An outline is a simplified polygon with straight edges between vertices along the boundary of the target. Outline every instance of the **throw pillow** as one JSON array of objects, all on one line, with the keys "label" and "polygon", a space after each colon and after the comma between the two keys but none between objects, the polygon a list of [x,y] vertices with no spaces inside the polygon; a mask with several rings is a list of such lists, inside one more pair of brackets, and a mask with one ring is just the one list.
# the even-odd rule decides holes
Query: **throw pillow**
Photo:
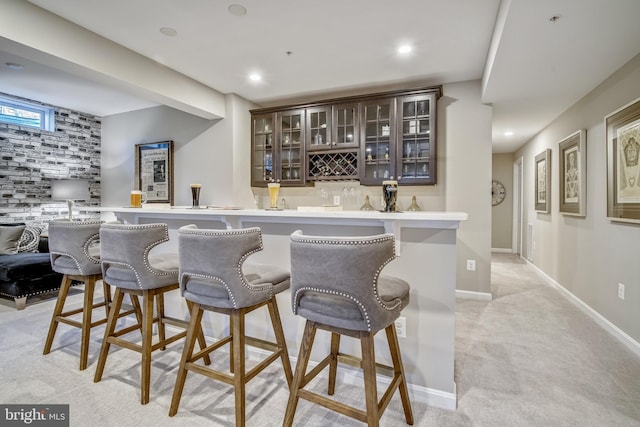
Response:
[{"label": "throw pillow", "polygon": [[27,226],[21,225],[17,226],[0,226],[0,255],[5,255],[16,254],[18,251],[18,243],[22,236],[24,230]]},{"label": "throw pillow", "polygon": [[20,239],[18,243],[18,253],[25,252],[38,252],[38,249],[40,241],[41,228],[34,226],[26,226]]}]

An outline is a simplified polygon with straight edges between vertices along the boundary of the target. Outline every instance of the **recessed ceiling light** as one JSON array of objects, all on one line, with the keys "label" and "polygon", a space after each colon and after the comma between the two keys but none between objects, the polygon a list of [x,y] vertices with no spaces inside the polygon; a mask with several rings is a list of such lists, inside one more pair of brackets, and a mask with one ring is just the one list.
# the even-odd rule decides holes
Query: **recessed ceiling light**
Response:
[{"label": "recessed ceiling light", "polygon": [[228,9],[229,13],[235,16],[243,16],[247,14],[247,9],[243,6],[239,4],[233,4],[229,6],[228,5]]},{"label": "recessed ceiling light", "polygon": [[263,77],[259,74],[257,73],[253,73],[249,75],[249,79],[254,82],[257,82],[261,80],[262,78]]},{"label": "recessed ceiling light", "polygon": [[406,54],[411,52],[412,50],[412,46],[408,45],[402,45],[398,47],[397,51],[401,54]]},{"label": "recessed ceiling light", "polygon": [[505,131],[504,134],[504,136],[513,136],[514,132],[512,131]]},{"label": "recessed ceiling light", "polygon": [[164,35],[169,37],[173,37],[177,36],[177,31],[174,29],[170,27],[161,27],[160,30],[160,32]]},{"label": "recessed ceiling light", "polygon": [[21,70],[25,67],[21,64],[12,62],[7,62],[6,61],[5,66],[13,70]]}]

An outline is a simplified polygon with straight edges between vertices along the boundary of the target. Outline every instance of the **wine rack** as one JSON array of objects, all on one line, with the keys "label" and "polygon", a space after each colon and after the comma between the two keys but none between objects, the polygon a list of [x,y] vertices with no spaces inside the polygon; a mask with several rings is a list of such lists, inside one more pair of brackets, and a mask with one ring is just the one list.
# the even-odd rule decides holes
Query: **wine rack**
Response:
[{"label": "wine rack", "polygon": [[308,180],[326,180],[339,178],[344,179],[358,179],[358,153],[355,151],[348,151],[346,152],[318,153],[309,153],[308,168],[309,166]]}]

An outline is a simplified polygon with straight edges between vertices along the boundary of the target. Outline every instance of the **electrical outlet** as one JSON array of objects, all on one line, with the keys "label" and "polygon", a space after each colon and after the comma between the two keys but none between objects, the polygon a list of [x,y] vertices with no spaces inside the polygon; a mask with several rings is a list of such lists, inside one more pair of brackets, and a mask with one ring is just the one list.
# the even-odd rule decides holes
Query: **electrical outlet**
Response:
[{"label": "electrical outlet", "polygon": [[470,271],[475,271],[476,269],[476,261],[474,260],[467,260],[467,270]]},{"label": "electrical outlet", "polygon": [[618,283],[618,298],[622,300],[626,299],[625,298],[625,285],[621,283]]},{"label": "electrical outlet", "polygon": [[395,320],[395,325],[397,336],[400,338],[406,338],[406,317],[402,316],[399,317],[399,318]]},{"label": "electrical outlet", "polygon": [[338,195],[334,195],[333,198],[333,202],[334,206],[336,206],[340,205],[340,196]]}]

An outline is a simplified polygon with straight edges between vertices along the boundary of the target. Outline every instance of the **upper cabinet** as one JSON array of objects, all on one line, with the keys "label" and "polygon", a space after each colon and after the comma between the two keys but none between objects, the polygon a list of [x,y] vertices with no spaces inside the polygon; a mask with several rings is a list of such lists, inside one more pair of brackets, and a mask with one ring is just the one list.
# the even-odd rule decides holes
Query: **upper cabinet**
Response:
[{"label": "upper cabinet", "polygon": [[379,185],[383,180],[394,178],[402,185],[430,185],[436,183],[436,102],[441,93],[441,86],[423,89],[392,92],[331,100],[310,104],[266,109],[252,110],[252,186],[265,186],[271,180],[279,180],[283,186],[305,185],[309,182],[319,180],[359,180],[364,185]]},{"label": "upper cabinet", "polygon": [[276,112],[252,115],[252,186],[266,186],[268,182],[275,181],[281,182],[282,186],[297,186],[304,185],[306,172],[304,121],[304,109],[295,109]]},{"label": "upper cabinet", "polygon": [[307,151],[330,150],[348,148],[357,148],[359,144],[357,130],[358,132],[358,103],[341,104],[312,107],[306,108],[307,116]]},{"label": "upper cabinet", "polygon": [[395,158],[395,135],[396,131],[395,114],[395,98],[383,98],[363,101],[361,107],[362,138],[361,153],[362,160],[361,165],[360,180],[363,185],[379,184],[384,180],[395,176],[395,167],[393,162]]},{"label": "upper cabinet", "polygon": [[436,94],[429,94],[400,97],[397,100],[398,125],[396,153],[396,174],[400,179],[400,183],[407,185],[436,184],[436,146],[431,139],[435,132],[435,116]]}]

